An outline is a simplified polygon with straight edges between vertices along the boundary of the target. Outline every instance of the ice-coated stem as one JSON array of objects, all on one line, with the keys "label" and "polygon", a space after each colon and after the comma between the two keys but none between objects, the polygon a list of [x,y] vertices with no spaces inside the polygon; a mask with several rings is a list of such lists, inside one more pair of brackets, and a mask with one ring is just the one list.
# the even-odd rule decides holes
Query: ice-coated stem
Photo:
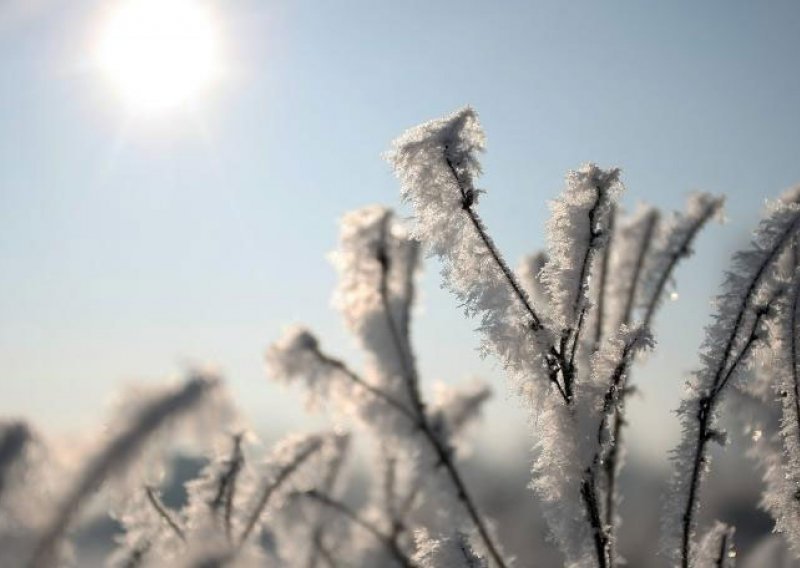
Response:
[{"label": "ice-coated stem", "polygon": [[[750,331],[744,344],[727,369],[725,363],[731,358],[734,340],[741,326],[757,282],[760,278],[756,277],[751,285],[736,319],[735,324],[725,351],[725,356],[720,363],[710,391],[698,400],[698,407],[695,416],[698,423],[698,433],[696,438],[689,484],[689,491],[682,518],[681,547],[681,568],[689,568],[691,563],[691,539],[697,500],[701,481],[700,475],[707,458],[706,454],[708,442],[715,438],[717,433],[710,425],[720,394],[742,361],[746,359],[759,338],[758,331],[762,321],[768,314],[774,298],[764,307],[756,308],[756,313]],[[765,270],[769,262],[765,262],[758,274]]]},{"label": "ice-coated stem", "polygon": [[303,493],[302,495],[319,503],[340,514],[372,535],[380,542],[395,559],[399,564],[405,568],[412,568],[415,566],[399,546],[396,540],[385,534],[372,523],[363,518],[345,504],[325,494],[312,489]]},{"label": "ice-coated stem", "polygon": [[257,502],[246,523],[239,540],[239,550],[249,537],[267,505],[274,494],[283,484],[301,465],[322,448],[322,440],[318,439],[308,444],[293,460],[280,470],[275,479],[265,486]]},{"label": "ice-coated stem", "polygon": [[[512,292],[530,318],[529,328],[535,332],[541,330],[543,326],[541,319],[531,304],[527,294],[505,261],[488,233],[484,224],[479,215],[473,208],[477,194],[475,189],[463,181],[451,159],[448,155],[448,146],[444,145],[444,160],[453,178],[460,195],[462,209],[469,219],[478,236],[502,274]],[[549,351],[548,357],[552,362],[549,374],[551,381],[566,404],[571,404],[572,396],[566,384],[559,382],[558,375],[559,369],[562,373],[566,365],[563,348],[560,353],[553,345]]]},{"label": "ice-coated stem", "polygon": [[185,542],[186,538],[184,532],[173,517],[156,493],[153,487],[147,485],[145,489],[148,501],[157,513],[166,523],[179,539]]}]

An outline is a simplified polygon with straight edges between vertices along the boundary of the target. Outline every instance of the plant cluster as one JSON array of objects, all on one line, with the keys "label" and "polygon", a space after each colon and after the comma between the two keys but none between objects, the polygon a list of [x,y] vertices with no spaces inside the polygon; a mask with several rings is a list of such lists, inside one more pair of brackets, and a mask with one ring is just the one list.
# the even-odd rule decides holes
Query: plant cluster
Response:
[{"label": "plant cluster", "polygon": [[[649,205],[627,214],[617,204],[623,189],[620,170],[587,164],[568,174],[563,192],[552,204],[545,251],[526,257],[515,271],[509,266],[478,212],[480,157],[486,142],[475,111],[468,108],[410,129],[396,140],[387,156],[400,182],[403,200],[413,208],[413,226],[407,227],[387,208],[370,205],[343,217],[339,244],[332,258],[339,275],[335,303],[366,356],[359,371],[324,349],[320,340],[305,327],[291,327],[266,350],[266,368],[270,379],[303,387],[310,408],[329,410],[340,425],[370,434],[375,447],[368,498],[354,506],[345,496],[344,464],[352,435],[340,430],[286,438],[260,463],[253,459],[249,437],[217,378],[200,372],[178,387],[127,395],[108,436],[79,463],[64,463],[24,422],[6,422],[0,432],[0,565],[47,568],[69,562],[69,532],[97,488],[107,486],[115,515],[124,530],[109,565],[126,566],[471,567],[537,566],[536,558],[512,558],[465,479],[462,458],[466,435],[492,391],[483,383],[439,388],[432,400],[424,398],[413,344],[412,315],[422,252],[440,260],[443,282],[478,323],[482,352],[503,364],[511,386],[531,413],[535,443],[531,484],[566,566],[607,568],[624,563],[616,547],[620,528],[618,475],[623,466],[626,407],[636,363],[656,345],[651,330],[655,315],[670,292],[676,266],[691,253],[697,234],[714,218],[721,218],[723,199],[705,194],[692,194],[684,211],[668,215]],[[796,555],[800,556],[800,375],[798,362],[800,190],[793,190],[770,203],[750,248],[736,254],[724,280],[699,361],[678,412],[684,435],[673,455],[674,475],[664,514],[664,559],[683,568],[734,565],[734,528],[721,523],[701,528],[698,513],[711,460],[710,445],[727,443],[720,422],[721,404],[731,390],[760,407],[777,406],[782,414],[779,423],[759,422],[752,452],[765,473],[764,506]],[[180,511],[163,504],[158,487],[168,445],[177,430],[188,433],[210,453],[206,467],[187,486],[188,502]]]}]

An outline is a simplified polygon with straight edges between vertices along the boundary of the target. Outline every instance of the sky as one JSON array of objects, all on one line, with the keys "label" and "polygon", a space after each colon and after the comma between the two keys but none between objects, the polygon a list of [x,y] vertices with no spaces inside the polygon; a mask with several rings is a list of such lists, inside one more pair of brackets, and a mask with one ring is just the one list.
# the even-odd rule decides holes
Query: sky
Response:
[{"label": "sky", "polygon": [[[359,365],[359,353],[329,301],[336,277],[326,256],[337,242],[337,220],[349,209],[378,202],[411,214],[399,201],[398,185],[381,155],[404,129],[469,104],[479,112],[488,140],[480,210],[495,240],[511,262],[543,246],[548,201],[558,195],[566,172],[586,161],[622,168],[628,209],[643,201],[669,210],[681,208],[690,190],[727,194],[727,224],[709,227],[677,275],[678,299],[665,306],[655,328],[659,349],[634,376],[643,394],[632,403],[630,437],[634,454],[661,462],[678,435],[675,409],[686,373],[698,365],[697,350],[730,252],[745,244],[765,201],[800,181],[800,72],[800,5],[792,1],[625,2],[295,1],[233,0],[201,3],[213,13],[220,44],[221,74],[212,89],[168,113],[132,113],[94,61],[105,15],[116,3],[81,0],[5,0],[0,9],[0,415],[27,416],[47,432],[80,431],[101,422],[107,402],[122,383],[175,377],[196,365],[212,365],[225,375],[237,400],[256,428],[273,433],[309,426],[300,397],[269,382],[263,373],[262,353],[288,323],[302,322],[315,329],[328,349]],[[496,400],[486,414],[482,440],[525,445],[530,426],[505,387],[498,364],[478,358],[476,322],[464,319],[456,300],[439,288],[438,265],[427,262],[414,336],[425,384],[483,376],[496,385]]]}]

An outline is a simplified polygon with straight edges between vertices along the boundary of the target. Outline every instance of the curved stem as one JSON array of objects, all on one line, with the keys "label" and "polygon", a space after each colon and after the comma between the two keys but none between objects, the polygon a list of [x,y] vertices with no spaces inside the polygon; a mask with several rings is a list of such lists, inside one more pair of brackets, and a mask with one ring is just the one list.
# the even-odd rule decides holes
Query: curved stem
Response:
[{"label": "curved stem", "polygon": [[[445,146],[444,159],[459,192],[463,209],[480,239],[484,245],[509,286],[513,294],[530,318],[529,328],[535,332],[543,329],[543,323],[530,302],[528,296],[505,261],[486,230],[485,226],[479,215],[473,208],[476,196],[476,190],[464,182],[452,162],[447,155],[447,148]],[[563,346],[560,353],[555,346],[551,346],[546,357],[549,368],[548,373],[551,381],[566,404],[571,404],[572,396],[570,389],[566,382],[562,385],[558,379],[559,370],[564,377],[564,371],[567,367]]]},{"label": "curved stem", "polygon": [[315,490],[310,490],[301,494],[323,505],[340,514],[369,533],[378,540],[397,561],[405,568],[411,568],[415,565],[400,548],[396,540],[386,535],[381,531],[372,523],[364,519],[349,507],[343,503]]},{"label": "curved stem", "polygon": [[670,255],[667,264],[658,279],[655,287],[655,291],[647,303],[643,320],[643,325],[649,328],[660,300],[663,295],[667,283],[671,277],[675,268],[680,260],[689,254],[691,245],[694,240],[700,231],[711,218],[721,208],[721,200],[715,199],[708,203],[703,212],[685,234],[684,238],[675,249],[674,253]]},{"label": "curved stem", "polygon": [[631,280],[631,285],[624,309],[622,323],[628,325],[631,321],[639,284],[641,280],[641,276],[647,254],[649,251],[658,222],[659,216],[657,211],[652,211],[648,216],[646,223],[645,229],[637,256],[633,274]]},{"label": "curved stem", "polygon": [[237,434],[233,436],[233,447],[230,456],[227,461],[227,466],[224,472],[220,475],[216,494],[210,505],[213,510],[217,511],[220,507],[224,507],[224,523],[226,536],[230,542],[232,538],[232,524],[233,504],[238,476],[244,463],[244,457],[241,448],[242,434]]},{"label": "curved stem", "polygon": [[181,540],[185,542],[186,540],[185,534],[156,494],[154,490],[151,486],[146,486],[145,489],[148,500],[158,514]]},{"label": "curved stem", "polygon": [[[403,374],[412,406],[420,419],[425,415],[424,407],[419,390],[419,379],[410,344],[410,338],[400,328],[393,315],[388,286],[388,281],[391,262],[387,249],[387,241],[388,225],[391,218],[391,213],[387,212],[382,220],[377,258],[381,268],[380,272],[379,293],[381,300],[382,307]],[[405,326],[407,332],[409,327]]]},{"label": "curved stem", "polygon": [[748,336],[742,348],[724,374],[720,371],[720,379],[707,395],[698,399],[698,410],[696,416],[698,423],[698,432],[689,485],[689,492],[682,520],[681,553],[681,562],[682,568],[689,568],[691,556],[691,534],[696,512],[696,505],[701,481],[700,476],[707,460],[706,449],[709,441],[713,439],[715,434],[711,424],[713,414],[721,392],[742,361],[746,359],[758,338],[757,330],[762,320],[766,315],[766,309],[757,313]]},{"label": "curved stem", "polygon": [[597,489],[594,469],[591,467],[585,471],[585,475],[582,481],[580,490],[592,532],[593,540],[595,547],[596,557],[599,568],[608,568],[613,565],[610,555],[610,541],[606,530],[601,519],[597,495]]},{"label": "curved stem", "polygon": [[[325,560],[329,565],[336,564],[330,556],[329,552],[326,548],[324,540],[326,525],[325,518],[321,516],[314,520],[312,531],[312,549],[308,557],[307,568],[316,568],[319,560]],[[334,489],[346,456],[347,450],[349,446],[349,438],[346,438],[344,444],[338,447],[338,451],[331,461],[325,476],[322,482],[321,487],[325,494],[331,494]]]},{"label": "curved stem", "polygon": [[583,326],[585,317],[587,292],[589,284],[590,268],[596,247],[594,243],[603,233],[595,228],[598,222],[597,217],[605,196],[605,192],[599,184],[596,188],[595,201],[588,213],[588,219],[590,234],[581,264],[573,309],[573,321],[577,322],[574,329],[565,331],[567,339],[562,345],[569,343],[569,337],[572,336],[572,345],[568,359],[569,363],[569,373],[564,375],[565,389],[568,394],[572,395],[572,384],[574,380],[574,360]]},{"label": "curved stem", "polygon": [[[617,412],[624,392],[629,370],[634,358],[636,346],[641,336],[636,335],[625,344],[619,359],[611,375],[608,388],[604,396],[601,421],[598,427],[596,438],[597,447],[590,468],[582,486],[581,492],[587,512],[587,516],[596,538],[602,540],[602,547],[595,547],[598,552],[602,551],[602,555],[598,555],[598,564],[612,566],[615,562],[614,535],[614,487],[611,482],[612,478],[608,471],[610,454],[615,453],[619,438],[620,416]],[[601,516],[600,511],[596,475],[596,469],[602,464],[607,478],[605,501],[605,514]]]},{"label": "curved stem", "polygon": [[616,214],[616,208],[613,203],[609,211],[607,232],[608,230],[608,239],[604,249],[600,267],[600,275],[596,308],[595,330],[594,337],[594,350],[597,350],[602,340],[605,315],[605,305],[610,259],[612,248]]},{"label": "curved stem", "polygon": [[416,414],[417,426],[431,445],[441,464],[445,469],[456,491],[457,497],[463,505],[495,563],[500,567],[505,568],[505,563],[465,485],[453,460],[450,451],[439,438],[430,425],[419,390],[418,376],[409,343],[404,341],[392,313],[388,289],[388,275],[390,260],[385,252],[386,224],[389,218],[387,213],[381,234],[383,241],[379,246],[378,259],[381,265],[380,295],[383,309],[396,351],[402,365],[410,398]]},{"label": "curved stem", "polygon": [[417,421],[415,414],[402,402],[395,398],[390,394],[368,383],[353,371],[343,362],[328,355],[317,349],[315,353],[320,359],[320,361],[340,371],[350,380],[357,385],[383,401],[413,422]]},{"label": "curved stem", "polygon": [[728,555],[728,549],[730,536],[730,528],[721,534],[720,543],[720,547],[717,556],[715,560],[715,566],[719,568],[723,568],[727,565]]},{"label": "curved stem", "polygon": [[280,470],[273,481],[266,485],[259,498],[256,505],[246,523],[239,540],[239,549],[241,549],[256,525],[271,497],[282,485],[302,464],[322,447],[322,440],[315,440],[304,449],[288,464]]},{"label": "curved stem", "polygon": [[[800,440],[800,373],[798,369],[798,349],[800,346],[797,336],[800,305],[800,279],[795,274],[796,282],[792,292],[789,335],[790,339],[790,362],[793,393],[793,403],[798,440]],[[799,266],[796,257],[795,260],[795,271],[797,271]],[[797,245],[795,245],[795,258],[797,255]]]},{"label": "curved stem", "polygon": [[518,281],[489,236],[479,215],[472,207],[475,201],[476,195],[475,189],[465,186],[453,163],[448,156],[445,147],[445,161],[455,181],[461,196],[462,208],[470,220],[476,232],[487,249],[496,265],[500,268],[501,272],[520,303],[531,318],[533,325],[538,330],[541,326],[541,319],[533,308],[526,293]]}]

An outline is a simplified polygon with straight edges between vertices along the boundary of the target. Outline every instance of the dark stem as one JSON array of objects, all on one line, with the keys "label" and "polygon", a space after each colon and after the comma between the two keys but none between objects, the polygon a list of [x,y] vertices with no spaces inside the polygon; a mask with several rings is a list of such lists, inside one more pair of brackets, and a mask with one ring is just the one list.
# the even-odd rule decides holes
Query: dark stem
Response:
[{"label": "dark stem", "polygon": [[721,536],[720,541],[720,546],[717,558],[714,565],[720,568],[725,568],[727,561],[726,563],[728,548],[729,530],[726,529]]},{"label": "dark stem", "polygon": [[[617,411],[622,400],[630,366],[633,360],[634,350],[640,337],[637,335],[624,346],[622,353],[609,381],[609,386],[604,396],[601,421],[598,427],[597,436],[597,449],[593,458],[591,471],[592,479],[591,487],[596,507],[598,502],[596,488],[595,471],[602,463],[607,479],[605,498],[605,511],[603,517],[604,521],[601,525],[606,539],[604,550],[610,566],[614,565],[615,561],[614,538],[614,510],[615,488],[608,470],[611,454],[615,453],[619,440],[621,416]],[[587,509],[587,516],[594,529],[593,512]],[[589,504],[584,498],[584,502],[587,508]]]},{"label": "dark stem", "polygon": [[124,568],[137,568],[142,565],[143,560],[153,545],[149,541],[133,549],[123,564]]},{"label": "dark stem", "polygon": [[332,552],[323,541],[321,537],[319,537],[314,540],[315,551],[318,551],[319,558],[330,568],[337,568],[338,564],[334,557]]},{"label": "dark stem", "polygon": [[230,456],[227,461],[227,467],[220,476],[216,494],[210,505],[213,511],[217,511],[220,507],[224,507],[224,521],[226,536],[230,542],[232,537],[231,532],[233,505],[237,479],[242,467],[244,463],[244,458],[241,448],[242,434],[233,435],[233,448]]},{"label": "dark stem", "polygon": [[[606,522],[610,529],[611,542],[614,543],[616,505],[617,477],[619,473],[619,457],[623,441],[622,432],[626,425],[625,408],[628,389],[624,389],[618,393],[619,399],[610,420],[613,425],[613,439],[603,463],[606,480],[605,513]],[[688,255],[692,243],[702,228],[720,207],[719,200],[714,200],[704,209],[703,213],[685,234],[685,238],[679,245],[675,254],[670,257],[667,265],[659,276],[655,290],[646,307],[642,325],[643,329],[649,329],[661,296],[679,261]],[[629,297],[629,305],[635,298],[641,278],[640,273],[643,267],[646,252],[652,245],[657,222],[657,218],[652,221],[647,230],[646,246],[642,247],[638,261],[634,287]],[[633,307],[628,307],[625,312],[629,315]]]},{"label": "dark stem", "polygon": [[307,460],[323,446],[321,440],[315,440],[300,452],[291,462],[281,469],[273,481],[266,485],[257,502],[243,530],[239,540],[239,548],[240,550],[253,530],[271,497],[296,470]]},{"label": "dark stem", "polygon": [[436,452],[442,466],[447,472],[456,490],[457,497],[464,506],[473,523],[476,527],[489,553],[496,565],[502,568],[507,567],[497,546],[494,542],[478,511],[473,499],[468,492],[459,472],[454,463],[451,456],[450,451],[441,444],[433,433],[426,427],[428,432],[427,437],[431,442]]},{"label": "dark stem", "polygon": [[[618,392],[618,400],[611,411],[610,419],[612,434],[610,445],[603,461],[603,471],[606,483],[605,504],[604,517],[610,532],[612,543],[614,539],[615,525],[617,463],[619,454],[618,446],[621,442],[621,433],[624,420],[625,391]],[[631,284],[624,309],[621,324],[628,325],[631,321],[639,284],[646,257],[649,251],[658,222],[659,217],[658,212],[652,211],[647,218],[641,244],[638,251]]]},{"label": "dark stem", "polygon": [[342,515],[350,521],[368,532],[380,542],[402,567],[411,568],[415,565],[401,549],[396,541],[386,535],[372,523],[363,518],[345,504],[327,495],[314,490],[310,490],[301,494],[319,503]]},{"label": "dark stem", "polygon": [[156,494],[154,489],[150,486],[146,486],[145,489],[148,500],[157,513],[180,539],[185,542],[186,538],[184,532],[175,520]]},{"label": "dark stem", "polygon": [[[606,197],[606,192],[599,183],[595,188],[596,192],[595,201],[588,213],[590,239],[583,256],[573,308],[573,320],[577,322],[574,328],[562,331],[562,355],[567,364],[566,368],[562,370],[565,390],[571,402],[573,395],[575,376],[574,360],[579,344],[585,318],[586,304],[586,299],[589,283],[591,262],[598,247],[597,242],[605,230],[597,228],[600,209]],[[568,357],[564,351],[571,339],[571,348]]]},{"label": "dark stem", "polygon": [[[324,545],[324,537],[326,526],[325,519],[320,517],[316,519],[312,532],[312,549],[308,559],[308,568],[315,568],[319,559],[325,560],[330,564],[326,557],[330,555]],[[325,494],[331,494],[333,491],[344,461],[346,452],[349,445],[349,438],[347,438],[344,443],[339,452],[335,455],[330,464],[329,468],[321,485],[322,489]]]},{"label": "dark stem", "polygon": [[440,439],[430,425],[419,390],[418,376],[411,352],[411,345],[404,341],[392,314],[388,288],[388,278],[391,261],[386,251],[386,235],[389,214],[387,213],[381,230],[382,240],[378,248],[378,260],[381,266],[380,293],[382,305],[397,353],[402,365],[410,398],[416,413],[417,426],[432,446],[441,464],[445,469],[456,490],[457,496],[465,507],[495,563],[504,568],[505,564],[503,559],[463,482],[459,472],[452,458],[451,452]]},{"label": "dark stem", "polygon": [[606,479],[605,510],[605,514],[606,524],[609,528],[611,538],[613,543],[615,528],[616,500],[616,482],[618,470],[619,455],[620,447],[622,443],[622,431],[624,424],[624,418],[625,390],[619,396],[619,400],[617,405],[612,412],[610,420],[613,430],[613,437],[609,445],[603,465]]},{"label": "dark stem", "polygon": [[593,539],[599,568],[609,568],[611,564],[608,535],[601,520],[597,496],[597,491],[594,472],[592,468],[586,468],[585,475],[581,483],[581,494],[593,535]]},{"label": "dark stem", "polygon": [[[462,209],[469,219],[473,227],[506,281],[512,292],[530,318],[529,327],[534,333],[544,328],[542,322],[532,305],[527,294],[519,283],[487,232],[484,224],[477,212],[473,208],[477,194],[471,183],[463,181],[456,168],[447,154],[448,149],[445,145],[444,152],[444,159],[459,191],[461,199]],[[554,384],[565,403],[570,404],[572,399],[571,392],[566,384],[562,385],[558,380],[558,372],[564,370],[565,362],[562,350],[561,354],[552,346],[546,357],[549,370],[550,381]]]},{"label": "dark stem", "polygon": [[405,339],[406,343],[410,345],[411,311],[413,307],[415,296],[414,276],[420,251],[420,243],[415,240],[409,239],[407,243],[409,250],[409,256],[407,260],[407,269],[404,275],[403,298],[403,302],[400,321],[400,327]]},{"label": "dark stem", "polygon": [[16,421],[6,425],[0,433],[0,497],[2,497],[6,482],[7,475],[15,462],[23,456],[28,445],[32,440],[32,434],[30,428],[23,422]]},{"label": "dark stem", "polygon": [[387,244],[388,225],[391,218],[391,213],[387,212],[382,220],[380,235],[380,241],[377,248],[377,259],[381,267],[379,289],[382,307],[402,370],[412,406],[421,420],[424,415],[424,406],[419,391],[419,380],[410,345],[410,338],[404,338],[404,334],[394,317],[392,311],[391,299],[389,296],[388,283],[391,266],[391,259],[388,253]]},{"label": "dark stem", "polygon": [[384,492],[386,501],[386,505],[388,513],[391,518],[395,518],[397,516],[396,511],[396,497],[395,493],[396,479],[396,461],[394,457],[387,457],[384,478]]},{"label": "dark stem", "polygon": [[486,231],[485,226],[476,211],[472,208],[477,197],[475,189],[471,187],[467,187],[447,154],[447,147],[445,147],[445,161],[455,181],[461,196],[462,208],[470,220],[475,230],[492,257],[493,261],[500,269],[514,294],[530,317],[534,328],[538,330],[541,326],[541,319],[533,308],[527,294],[519,283]]},{"label": "dark stem", "polygon": [[719,381],[715,378],[714,385],[709,393],[698,400],[698,410],[695,416],[698,422],[698,433],[692,465],[689,488],[689,493],[682,520],[681,561],[682,568],[689,568],[691,556],[691,534],[696,512],[696,504],[701,482],[701,474],[707,459],[706,450],[708,442],[714,438],[716,434],[711,424],[715,408],[718,402],[720,393],[736,370],[741,362],[747,358],[755,343],[759,339],[758,330],[762,320],[767,314],[767,309],[761,309],[756,314],[749,334],[742,348],[733,361],[727,371],[723,374],[723,364],[719,368]]},{"label": "dark stem", "polygon": [[798,349],[800,346],[797,340],[798,326],[800,303],[800,279],[797,274],[798,267],[797,256],[797,244],[795,244],[795,261],[794,266],[796,283],[792,292],[792,300],[790,316],[791,319],[789,332],[790,338],[790,364],[794,399],[793,403],[795,414],[795,424],[797,431],[798,440],[800,440],[800,373],[798,370]]},{"label": "dark stem", "polygon": [[721,358],[715,373],[709,394],[698,401],[698,410],[697,419],[699,423],[698,438],[691,473],[688,498],[682,518],[681,554],[682,568],[689,568],[691,549],[691,533],[693,525],[700,480],[701,467],[705,460],[705,451],[712,412],[718,396],[732,374],[743,355],[755,339],[756,326],[766,312],[757,312],[752,331],[743,349],[725,375],[725,369],[732,356],[735,341],[738,336],[745,317],[748,312],[760,284],[770,267],[787,245],[796,231],[800,216],[798,216],[780,236],[758,268],[746,290],[734,321]]},{"label": "dark stem", "polygon": [[396,484],[396,459],[390,456],[386,458],[384,470],[383,482],[385,503],[387,514],[392,523],[396,524],[400,517],[397,505]]},{"label": "dark stem", "polygon": [[575,323],[573,327],[567,327],[561,331],[560,344],[560,369],[562,377],[566,403],[570,406],[574,399],[574,386],[576,374],[574,361],[578,349],[586,315],[586,303],[591,263],[598,246],[597,241],[603,234],[603,229],[598,229],[598,215],[607,192],[599,184],[595,187],[596,191],[595,201],[588,212],[589,233],[589,241],[583,254],[574,301],[572,308],[572,318]]},{"label": "dark stem", "polygon": [[456,489],[458,498],[465,507],[469,516],[479,533],[494,561],[502,568],[506,566],[484,523],[479,514],[471,496],[470,496],[450,455],[450,451],[441,442],[429,424],[424,414],[419,418],[402,403],[382,391],[371,386],[341,362],[318,351],[317,352],[322,361],[336,367],[355,383],[363,387],[385,401],[418,428],[424,437],[432,446],[439,460],[441,466],[445,468],[451,481]]},{"label": "dark stem", "polygon": [[691,250],[691,245],[699,232],[710,219],[719,209],[721,205],[720,200],[713,200],[707,206],[703,213],[689,229],[686,233],[684,240],[680,242],[674,253],[669,258],[667,265],[659,277],[653,294],[647,303],[643,320],[644,327],[650,328],[654,314],[668,282],[672,275],[676,266],[680,260],[688,255]]},{"label": "dark stem", "polygon": [[631,285],[623,313],[622,324],[628,325],[631,322],[638,288],[641,279],[641,275],[646,258],[649,251],[658,222],[659,216],[656,211],[652,211],[647,218],[644,232],[637,256],[631,281]]},{"label": "dark stem", "polygon": [[608,233],[608,238],[604,249],[600,267],[600,277],[598,287],[594,341],[594,350],[598,349],[603,337],[603,330],[605,315],[605,304],[610,258],[612,249],[616,212],[616,208],[613,203],[609,211],[607,231]]},{"label": "dark stem", "polygon": [[380,399],[415,423],[417,422],[417,418],[413,412],[402,402],[395,398],[390,394],[368,383],[349,368],[341,361],[325,354],[317,349],[315,353],[323,363],[335,368],[340,371],[351,381]]}]

